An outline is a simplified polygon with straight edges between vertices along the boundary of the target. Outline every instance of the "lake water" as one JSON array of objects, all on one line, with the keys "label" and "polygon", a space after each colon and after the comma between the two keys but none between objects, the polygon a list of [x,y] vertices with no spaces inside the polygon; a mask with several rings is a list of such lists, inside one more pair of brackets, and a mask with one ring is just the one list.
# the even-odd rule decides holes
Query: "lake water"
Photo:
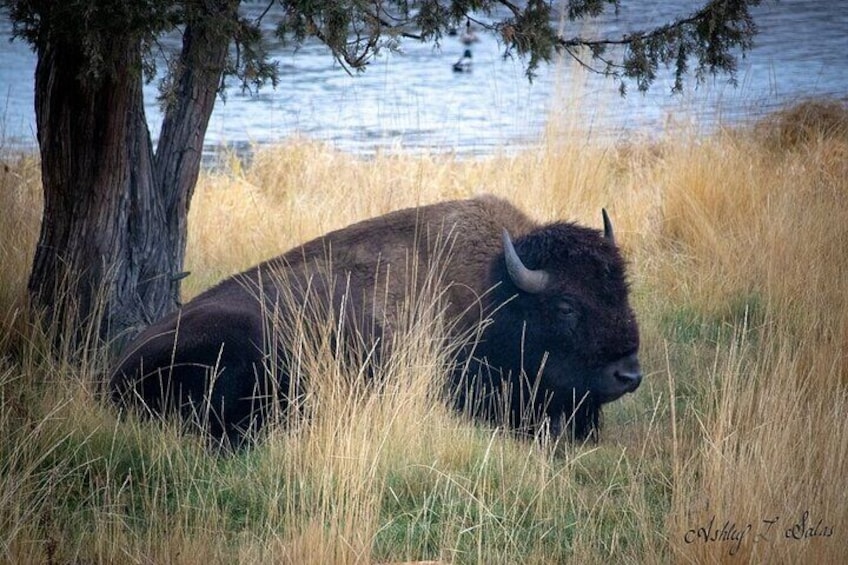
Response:
[{"label": "lake water", "polygon": [[[473,45],[473,72],[452,73],[452,65],[465,49],[456,37],[445,37],[439,47],[407,40],[402,45],[403,53],[382,55],[363,73],[348,77],[322,45],[312,41],[296,51],[277,46],[271,51],[281,68],[280,86],[246,94],[234,85],[227,90],[226,103],[218,99],[206,138],[208,155],[224,144],[243,151],[258,144],[279,143],[296,135],[322,141],[356,154],[369,155],[377,151],[421,151],[476,155],[530,145],[538,141],[552,113],[568,115],[594,136],[658,135],[670,122],[690,124],[700,131],[708,131],[720,123],[735,123],[761,115],[778,106],[809,97],[825,97],[848,100],[848,2],[841,0],[780,0],[755,8],[755,20],[760,29],[754,49],[740,62],[736,89],[722,76],[698,87],[690,81],[682,95],[670,96],[671,78],[664,75],[644,96],[634,89],[622,100],[613,81],[581,72],[566,64],[542,67],[533,83],[527,82],[522,61],[502,58],[502,50],[493,37],[478,32],[479,42]],[[35,147],[33,99],[34,54],[23,41],[8,42],[11,26],[6,15],[0,15],[0,140],[6,147]],[[621,11],[587,27],[569,23],[564,35],[615,35],[663,23],[690,13],[701,3],[652,1],[623,3]],[[156,85],[145,88],[146,113],[155,142],[162,118],[156,100]],[[242,7],[247,14],[259,14],[264,7],[257,3]]]}]

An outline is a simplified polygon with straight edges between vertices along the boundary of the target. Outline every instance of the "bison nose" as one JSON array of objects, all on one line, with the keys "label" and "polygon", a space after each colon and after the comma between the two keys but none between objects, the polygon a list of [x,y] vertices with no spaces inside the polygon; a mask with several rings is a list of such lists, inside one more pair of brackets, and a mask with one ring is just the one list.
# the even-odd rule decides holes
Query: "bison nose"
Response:
[{"label": "bison nose", "polygon": [[627,372],[617,371],[614,375],[617,380],[624,385],[627,391],[632,392],[638,388],[642,380],[642,376],[641,372]]},{"label": "bison nose", "polygon": [[637,356],[633,354],[621,359],[613,364],[612,371],[614,378],[629,392],[634,392],[639,386],[643,376]]}]

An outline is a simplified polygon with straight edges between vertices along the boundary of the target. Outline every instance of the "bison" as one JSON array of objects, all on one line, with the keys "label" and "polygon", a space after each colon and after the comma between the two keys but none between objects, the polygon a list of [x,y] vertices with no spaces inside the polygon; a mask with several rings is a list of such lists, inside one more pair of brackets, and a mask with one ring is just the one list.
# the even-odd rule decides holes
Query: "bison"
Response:
[{"label": "bison", "polygon": [[[600,425],[601,406],[637,389],[641,380],[638,325],[629,303],[624,261],[615,243],[612,226],[603,210],[603,232],[563,221],[540,226],[508,201],[490,195],[397,211],[329,233],[218,284],[150,326],[131,342],[109,378],[112,397],[118,404],[161,416],[174,410],[185,416],[207,413],[206,428],[213,437],[239,443],[247,431],[264,425],[269,401],[285,410],[301,392],[290,367],[291,342],[285,327],[297,325],[307,301],[342,320],[335,339],[384,344],[379,350],[389,354],[400,305],[414,288],[424,287],[433,263],[439,263],[440,296],[456,363],[446,385],[455,408],[482,419],[532,433],[546,426],[555,437],[567,429],[576,438],[594,436]],[[269,317],[282,329],[275,345],[269,345]]]}]

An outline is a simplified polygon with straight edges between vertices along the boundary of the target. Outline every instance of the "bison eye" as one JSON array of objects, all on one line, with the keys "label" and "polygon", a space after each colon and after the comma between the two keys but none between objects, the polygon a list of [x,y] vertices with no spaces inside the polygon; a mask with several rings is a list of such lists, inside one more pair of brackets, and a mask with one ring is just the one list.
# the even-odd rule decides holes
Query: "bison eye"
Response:
[{"label": "bison eye", "polygon": [[579,320],[579,314],[578,310],[572,301],[568,299],[560,299],[556,304],[558,318],[562,321],[568,330],[573,330],[576,326]]}]

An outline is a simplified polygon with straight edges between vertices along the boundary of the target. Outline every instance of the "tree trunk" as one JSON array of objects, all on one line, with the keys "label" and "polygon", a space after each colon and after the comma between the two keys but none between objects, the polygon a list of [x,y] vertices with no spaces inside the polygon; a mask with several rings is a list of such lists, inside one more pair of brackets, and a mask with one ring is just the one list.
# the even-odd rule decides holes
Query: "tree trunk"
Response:
[{"label": "tree trunk", "polygon": [[[236,20],[239,0],[220,0],[213,6],[217,13],[207,15],[187,26],[183,36],[183,46],[174,77],[175,93],[165,113],[155,159],[156,183],[164,198],[169,235],[174,238],[167,246],[174,254],[173,261],[181,270],[184,263],[187,231],[187,215],[200,168],[204,138],[221,82],[230,40],[230,24]],[[183,275],[177,274],[177,284]]]},{"label": "tree trunk", "polygon": [[[187,211],[199,170],[203,140],[224,67],[229,39],[219,20],[200,17],[185,28],[175,99],[166,112],[158,149],[154,156],[143,107],[141,42],[131,34],[106,38],[102,52],[105,58],[101,74],[92,77],[84,46],[65,35],[44,34],[37,45],[38,57],[35,80],[35,104],[44,191],[43,221],[28,287],[33,305],[43,311],[47,321],[76,347],[96,337],[124,341],[178,305],[180,282],[185,252]],[[238,0],[218,0],[219,13],[234,21]]]}]

